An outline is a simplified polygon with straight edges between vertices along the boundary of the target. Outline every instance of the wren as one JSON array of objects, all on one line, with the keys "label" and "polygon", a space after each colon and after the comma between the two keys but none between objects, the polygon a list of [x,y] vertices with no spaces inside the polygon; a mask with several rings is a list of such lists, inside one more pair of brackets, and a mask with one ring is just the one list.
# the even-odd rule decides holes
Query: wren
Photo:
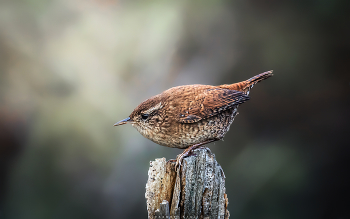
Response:
[{"label": "wren", "polygon": [[114,124],[114,126],[117,126],[129,123],[134,127],[145,137],[160,145],[174,148],[187,149],[178,157],[177,164],[181,164],[183,157],[188,155],[191,150],[209,143],[222,139],[229,130],[230,126],[238,112],[237,110],[239,105],[249,100],[249,93],[251,88],[257,83],[272,76],[272,71],[267,71],[242,82],[231,84],[227,84],[216,86],[195,84],[173,87],[163,92],[144,101],[132,111],[129,117]]}]

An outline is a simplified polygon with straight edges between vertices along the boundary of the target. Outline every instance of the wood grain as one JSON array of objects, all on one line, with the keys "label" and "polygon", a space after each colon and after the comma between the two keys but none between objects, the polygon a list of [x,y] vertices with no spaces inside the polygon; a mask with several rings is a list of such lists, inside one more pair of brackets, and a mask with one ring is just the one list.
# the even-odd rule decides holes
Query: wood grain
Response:
[{"label": "wood grain", "polygon": [[[149,171],[149,176],[146,188],[146,193],[148,216],[151,219],[155,219],[160,216],[164,218],[178,218],[229,218],[229,213],[227,209],[228,202],[225,185],[225,176],[221,167],[216,160],[215,157],[208,148],[200,148],[193,151],[193,155],[185,158],[182,166],[175,173],[174,162],[165,162],[165,158],[157,159],[151,163]],[[170,207],[169,212],[164,212],[167,206],[168,201]],[[169,191],[173,191],[172,192],[169,198]],[[163,197],[167,202],[163,202]],[[169,172],[165,171],[167,168]]]}]

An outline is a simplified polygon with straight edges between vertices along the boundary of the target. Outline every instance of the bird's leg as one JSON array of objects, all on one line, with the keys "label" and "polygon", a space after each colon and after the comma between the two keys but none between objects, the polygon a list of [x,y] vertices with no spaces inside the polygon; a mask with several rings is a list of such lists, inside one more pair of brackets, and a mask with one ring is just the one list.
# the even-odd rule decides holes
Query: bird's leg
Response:
[{"label": "bird's leg", "polygon": [[[175,170],[177,170],[177,168],[180,168],[182,161],[185,157],[189,156],[189,155],[193,150],[203,146],[203,145],[219,140],[217,139],[211,139],[209,140],[208,140],[204,142],[193,145],[184,150],[181,154],[178,155],[176,161]],[[209,150],[210,152],[210,149]]]}]

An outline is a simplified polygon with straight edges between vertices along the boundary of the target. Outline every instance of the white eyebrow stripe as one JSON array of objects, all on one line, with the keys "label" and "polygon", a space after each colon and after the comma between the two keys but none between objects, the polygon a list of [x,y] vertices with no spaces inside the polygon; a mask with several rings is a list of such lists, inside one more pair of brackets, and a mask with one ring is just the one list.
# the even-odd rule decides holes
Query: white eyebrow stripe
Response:
[{"label": "white eyebrow stripe", "polygon": [[159,102],[157,105],[147,110],[143,111],[144,114],[150,114],[154,111],[162,108],[163,106],[162,107],[162,102]]}]

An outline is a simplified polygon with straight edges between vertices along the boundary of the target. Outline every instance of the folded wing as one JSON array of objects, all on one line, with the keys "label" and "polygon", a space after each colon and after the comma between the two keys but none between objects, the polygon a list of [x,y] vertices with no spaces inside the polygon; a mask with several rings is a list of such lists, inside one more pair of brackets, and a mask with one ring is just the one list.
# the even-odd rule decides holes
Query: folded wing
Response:
[{"label": "folded wing", "polygon": [[187,106],[185,106],[181,109],[177,119],[178,122],[185,123],[194,123],[207,118],[217,115],[223,111],[228,110],[241,104],[248,100],[249,100],[249,96],[244,93],[239,91],[226,89],[217,88],[215,89],[208,89],[196,96],[193,101],[188,102]]}]

